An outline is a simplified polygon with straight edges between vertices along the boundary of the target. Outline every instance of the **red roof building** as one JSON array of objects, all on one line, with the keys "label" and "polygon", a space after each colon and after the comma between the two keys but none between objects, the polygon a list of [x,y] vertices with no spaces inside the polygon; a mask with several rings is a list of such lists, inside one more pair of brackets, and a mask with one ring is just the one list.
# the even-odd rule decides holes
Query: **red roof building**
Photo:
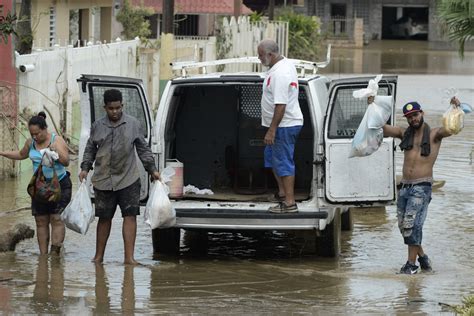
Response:
[{"label": "red roof building", "polygon": [[[201,14],[234,15],[234,0],[174,0],[174,6],[175,14],[191,14],[196,15]],[[156,13],[161,14],[163,7],[163,0],[132,0],[132,4],[136,6],[143,6],[153,8]],[[241,6],[241,15],[248,15],[252,13],[250,9],[242,3]]]},{"label": "red roof building", "polygon": [[[234,0],[174,0],[174,11],[175,17],[174,26],[174,35],[194,36],[197,35],[205,36],[214,35],[215,29],[215,24],[219,16],[234,16]],[[151,33],[151,38],[157,38],[161,31],[161,17],[163,10],[163,4],[164,0],[131,0],[133,6],[148,7],[154,10],[155,14],[149,17]],[[241,15],[248,15],[254,12],[241,2]]]}]

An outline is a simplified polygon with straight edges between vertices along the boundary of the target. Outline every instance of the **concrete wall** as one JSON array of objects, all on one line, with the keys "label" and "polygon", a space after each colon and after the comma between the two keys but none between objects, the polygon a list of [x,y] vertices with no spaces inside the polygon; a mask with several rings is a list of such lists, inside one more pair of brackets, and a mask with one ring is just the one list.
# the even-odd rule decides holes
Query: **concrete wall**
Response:
[{"label": "concrete wall", "polygon": [[[55,43],[63,46],[70,43],[69,28],[69,20],[70,10],[82,9],[82,37],[82,39],[93,42],[100,40],[109,42],[117,37],[115,32],[116,27],[113,22],[114,16],[118,10],[115,9],[115,2],[112,0],[64,0],[60,1],[48,0],[32,0],[32,25],[34,36],[34,47],[43,48],[50,46],[50,8],[55,7]],[[20,10],[20,5],[18,5],[16,10]]]},{"label": "concrete wall", "polygon": [[[0,130],[0,151],[17,150],[18,134],[16,129],[18,124],[18,111],[16,93],[16,72],[14,67],[13,54],[13,39],[10,35],[8,39],[8,43],[4,43],[2,38],[0,45]],[[11,160],[0,157],[0,178],[16,174],[16,164]],[[2,1],[2,11],[0,14],[5,15],[9,12],[15,11],[11,1]]]},{"label": "concrete wall", "polygon": [[20,65],[31,65],[35,68],[31,71],[18,74],[19,89],[18,90],[19,110],[23,112],[26,108],[33,113],[46,109],[51,119],[49,126],[59,128],[62,120],[66,128],[65,133],[72,135],[72,105],[79,101],[79,92],[76,80],[83,74],[90,74],[113,75],[131,77],[137,77],[137,53],[138,41],[130,41],[126,42],[110,43],[106,45],[97,45],[79,48],[65,47],[48,51],[36,52],[26,55],[16,55],[16,62],[17,69]]}]

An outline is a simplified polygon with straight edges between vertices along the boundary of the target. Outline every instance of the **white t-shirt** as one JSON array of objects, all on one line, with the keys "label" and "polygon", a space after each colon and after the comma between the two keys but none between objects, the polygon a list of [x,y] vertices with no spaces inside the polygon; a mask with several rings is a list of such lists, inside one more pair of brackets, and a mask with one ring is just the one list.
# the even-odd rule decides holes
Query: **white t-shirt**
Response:
[{"label": "white t-shirt", "polygon": [[266,127],[270,126],[274,114],[275,104],[286,104],[284,115],[278,127],[303,126],[303,115],[299,106],[298,97],[299,91],[297,74],[295,66],[287,59],[283,58],[271,67],[267,72],[266,78],[263,83],[263,90],[261,102],[262,112],[262,125]]}]

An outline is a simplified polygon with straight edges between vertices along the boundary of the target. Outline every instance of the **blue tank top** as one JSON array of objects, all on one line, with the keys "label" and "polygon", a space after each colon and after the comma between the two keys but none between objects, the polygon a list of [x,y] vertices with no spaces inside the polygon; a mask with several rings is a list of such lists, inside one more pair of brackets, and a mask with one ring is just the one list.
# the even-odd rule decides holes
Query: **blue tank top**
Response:
[{"label": "blue tank top", "polygon": [[[36,149],[34,140],[32,140],[29,151],[29,157],[32,161],[33,165],[33,172],[36,172],[41,162],[42,158],[40,151]],[[66,175],[66,169],[57,159],[54,163],[54,168],[56,171],[59,180],[62,180]],[[47,167],[43,165],[42,169],[44,175],[46,179],[52,179],[53,175],[53,168]],[[52,133],[50,144],[54,141],[55,137],[55,133]]]}]

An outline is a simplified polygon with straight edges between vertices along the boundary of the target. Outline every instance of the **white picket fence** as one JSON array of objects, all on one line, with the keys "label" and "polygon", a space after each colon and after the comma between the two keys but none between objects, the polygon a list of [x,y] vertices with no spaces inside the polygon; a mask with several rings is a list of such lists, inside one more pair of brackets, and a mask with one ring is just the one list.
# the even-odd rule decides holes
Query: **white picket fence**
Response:
[{"label": "white picket fence", "polygon": [[[273,21],[251,22],[248,17],[242,16],[236,20],[233,16],[229,19],[223,18],[221,33],[224,38],[223,43],[228,51],[225,56],[227,58],[253,56],[257,56],[257,47],[260,41],[264,39],[272,39],[276,41],[279,46],[281,53],[286,56],[288,53],[288,22],[280,21]],[[246,71],[252,71],[254,66],[250,65],[245,65],[233,64],[231,65],[226,65],[223,71],[227,72]]]}]

